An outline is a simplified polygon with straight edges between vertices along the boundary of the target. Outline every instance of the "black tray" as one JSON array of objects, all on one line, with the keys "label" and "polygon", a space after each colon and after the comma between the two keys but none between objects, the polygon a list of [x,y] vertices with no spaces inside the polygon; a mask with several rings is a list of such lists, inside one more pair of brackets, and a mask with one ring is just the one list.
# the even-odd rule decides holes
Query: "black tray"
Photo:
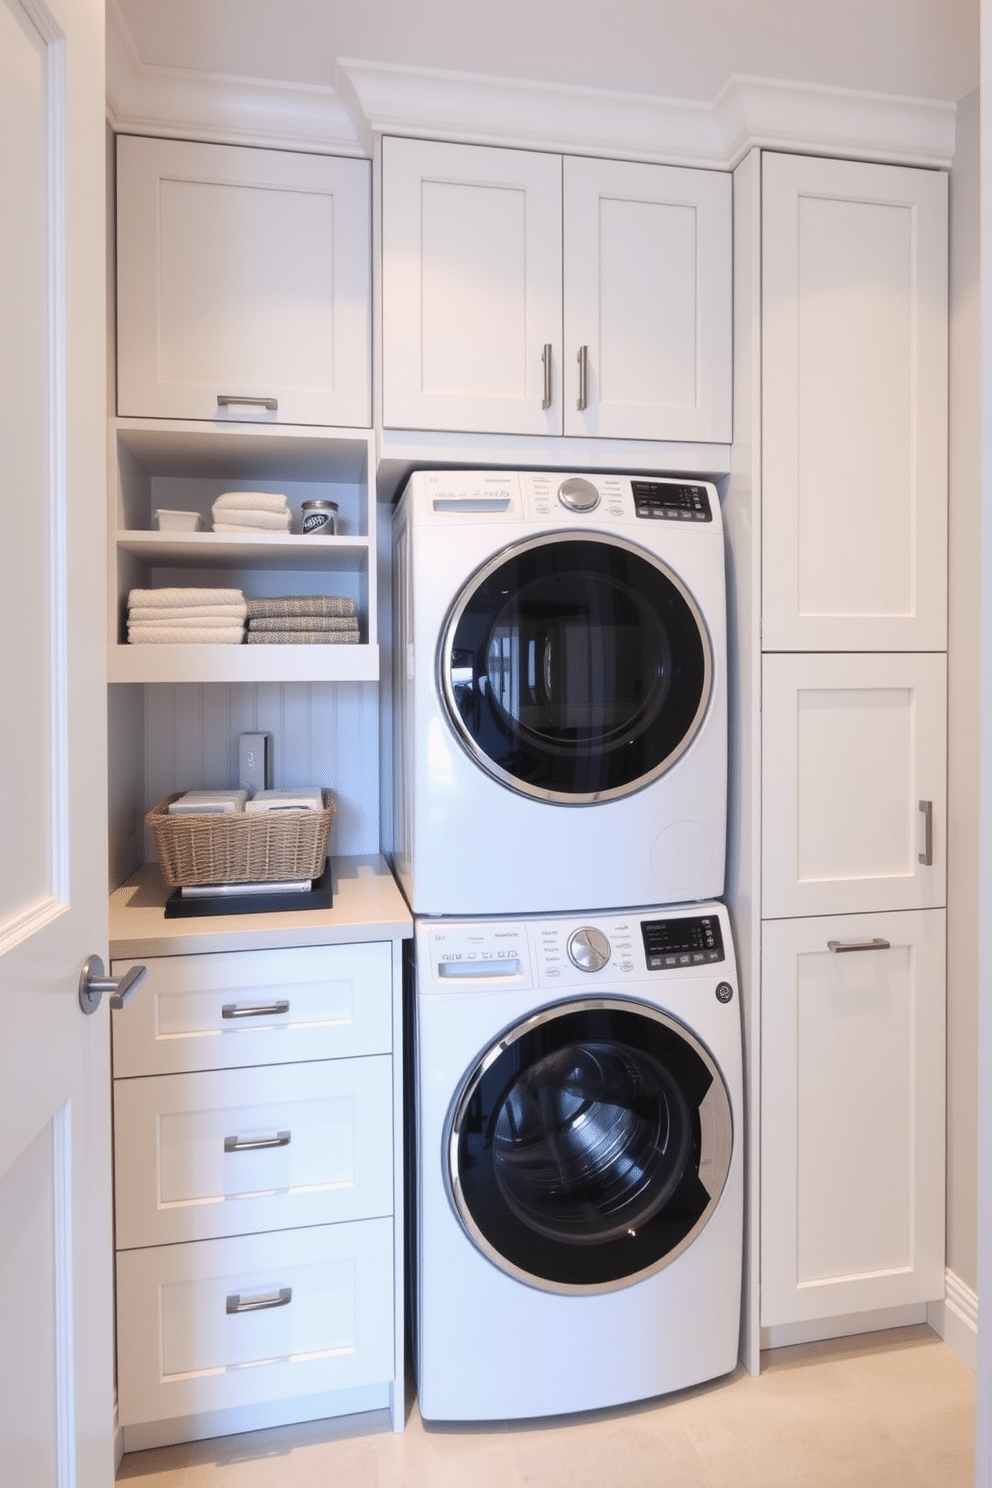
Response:
[{"label": "black tray", "polygon": [[330,861],[328,857],[320,877],[314,881],[309,891],[284,892],[271,890],[241,894],[237,893],[199,894],[194,897],[185,897],[178,887],[166,900],[164,911],[166,918],[180,918],[208,916],[288,912],[331,908],[333,903]]}]

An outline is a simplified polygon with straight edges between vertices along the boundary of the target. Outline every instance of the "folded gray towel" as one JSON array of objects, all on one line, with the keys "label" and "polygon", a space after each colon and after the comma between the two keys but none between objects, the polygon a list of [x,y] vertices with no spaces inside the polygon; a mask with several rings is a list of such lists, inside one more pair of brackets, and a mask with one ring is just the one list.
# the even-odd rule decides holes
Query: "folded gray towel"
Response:
[{"label": "folded gray towel", "polygon": [[246,634],[246,639],[249,644],[276,644],[309,645],[332,644],[357,644],[361,641],[359,629],[356,624],[352,629],[332,632],[319,630],[309,630],[258,631],[250,626]]},{"label": "folded gray towel", "polygon": [[266,618],[249,619],[250,630],[257,631],[272,632],[305,629],[328,632],[345,631],[358,628],[358,621],[352,617],[339,617],[286,615]]},{"label": "folded gray towel", "polygon": [[345,597],[321,595],[304,595],[257,598],[248,600],[248,615],[251,620],[282,616],[321,617],[347,617],[356,615],[355,601]]}]

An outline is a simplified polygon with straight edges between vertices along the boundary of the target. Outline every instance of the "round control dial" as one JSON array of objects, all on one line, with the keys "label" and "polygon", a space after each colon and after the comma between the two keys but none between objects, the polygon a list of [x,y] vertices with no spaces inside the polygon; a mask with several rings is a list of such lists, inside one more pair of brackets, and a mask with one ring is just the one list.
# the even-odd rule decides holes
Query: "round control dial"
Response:
[{"label": "round control dial", "polygon": [[561,504],[576,512],[585,512],[593,510],[600,503],[600,493],[593,483],[583,478],[575,477],[565,481],[559,486],[558,497]]},{"label": "round control dial", "polygon": [[610,957],[611,951],[610,942],[601,931],[593,927],[583,927],[573,933],[569,939],[567,947],[569,958],[578,969],[587,972],[596,972],[606,965]]}]

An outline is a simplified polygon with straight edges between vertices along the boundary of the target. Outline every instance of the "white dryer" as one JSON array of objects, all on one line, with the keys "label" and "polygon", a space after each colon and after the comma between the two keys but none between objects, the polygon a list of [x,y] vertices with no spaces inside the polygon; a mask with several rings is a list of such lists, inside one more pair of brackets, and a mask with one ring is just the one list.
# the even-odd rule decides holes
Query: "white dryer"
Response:
[{"label": "white dryer", "polygon": [[566,1413],[625,1403],[684,1388],[735,1369],[741,1302],[743,1188],[741,1013],[729,922],[723,906],[711,904],[603,915],[505,920],[419,920],[415,927],[413,1233],[414,1347],[421,1415],[428,1420],[493,1420]]},{"label": "white dryer", "polygon": [[721,512],[715,486],[690,479],[526,472],[432,471],[413,474],[398,505],[394,526],[395,684],[394,867],[415,914],[509,914],[698,900],[722,895],[724,884],[727,772],[725,561]]}]

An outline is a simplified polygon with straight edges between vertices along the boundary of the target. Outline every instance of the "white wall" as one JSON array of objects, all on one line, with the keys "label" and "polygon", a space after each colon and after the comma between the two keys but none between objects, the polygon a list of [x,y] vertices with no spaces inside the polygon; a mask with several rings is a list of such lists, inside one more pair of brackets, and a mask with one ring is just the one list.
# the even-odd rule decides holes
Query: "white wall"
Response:
[{"label": "white wall", "polygon": [[979,466],[979,94],[977,90],[959,103],[955,155],[950,188],[949,580],[948,903],[948,1095],[947,1266],[965,1285],[977,1291],[978,936],[979,788],[980,499]]}]

